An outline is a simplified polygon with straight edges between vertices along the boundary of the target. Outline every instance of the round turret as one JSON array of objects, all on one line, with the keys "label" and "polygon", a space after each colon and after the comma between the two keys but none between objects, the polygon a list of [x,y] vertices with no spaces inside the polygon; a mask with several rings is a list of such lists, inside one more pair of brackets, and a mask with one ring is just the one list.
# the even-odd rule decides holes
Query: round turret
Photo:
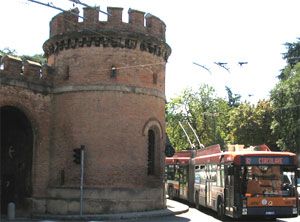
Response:
[{"label": "round turret", "polygon": [[43,48],[48,60],[48,64],[54,72],[53,78],[50,157],[49,198],[46,203],[47,212],[65,214],[78,212],[79,205],[80,165],[73,163],[73,149],[85,145],[84,192],[85,213],[104,213],[140,211],[165,208],[163,176],[165,137],[165,66],[172,49],[165,43],[165,24],[157,17],[140,11],[129,9],[129,23],[122,22],[122,8],[111,8],[106,9],[110,15],[106,21],[99,21],[99,8],[85,8],[82,22],[78,21],[78,9],[62,13],[54,17],[50,23],[50,38],[44,43]]}]

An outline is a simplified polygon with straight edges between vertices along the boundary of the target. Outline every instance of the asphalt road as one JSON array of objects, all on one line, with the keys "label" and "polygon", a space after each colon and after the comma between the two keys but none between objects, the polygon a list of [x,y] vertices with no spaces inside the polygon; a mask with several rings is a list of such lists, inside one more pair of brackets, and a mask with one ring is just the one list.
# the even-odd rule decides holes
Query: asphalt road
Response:
[{"label": "asphalt road", "polygon": [[[221,221],[216,218],[216,213],[211,210],[204,209],[198,210],[190,206],[189,211],[185,213],[174,216],[163,216],[144,218],[120,220],[110,220],[110,221],[111,222],[219,222]],[[1,221],[2,222],[31,222],[29,221],[36,222],[62,222],[62,220],[37,220],[19,219],[11,221],[7,220],[3,220],[3,217]],[[300,216],[296,217],[298,218],[286,218],[282,219],[280,218],[275,221],[278,222],[300,222]],[[263,220],[233,220],[229,218],[224,221],[228,222],[230,221],[239,222],[260,222]],[[109,221],[105,220],[99,220],[95,221],[88,221],[90,222],[109,222]],[[82,222],[78,220],[77,220],[73,222]],[[66,221],[70,222],[74,221],[68,220]]]},{"label": "asphalt road", "polygon": [[[181,214],[176,216],[158,217],[154,218],[148,218],[125,220],[120,220],[119,222],[148,222],[217,222],[221,221],[216,218],[216,214],[213,211],[209,210],[198,210],[192,207],[190,207],[189,211],[186,213]],[[300,222],[300,216],[296,217],[298,218],[278,219],[277,218],[276,222]],[[241,221],[244,222],[259,222],[262,220],[243,220]],[[229,218],[224,221],[231,221],[238,222],[242,220],[233,220],[232,220]]]}]

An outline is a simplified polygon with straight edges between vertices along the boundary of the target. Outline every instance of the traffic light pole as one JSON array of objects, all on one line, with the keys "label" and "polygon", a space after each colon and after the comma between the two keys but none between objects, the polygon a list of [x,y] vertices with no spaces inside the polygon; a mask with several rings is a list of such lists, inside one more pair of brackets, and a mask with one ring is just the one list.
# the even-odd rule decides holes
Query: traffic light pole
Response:
[{"label": "traffic light pole", "polygon": [[81,164],[80,171],[80,216],[84,215],[83,214],[83,186],[84,170],[84,145],[81,145],[81,162],[80,166]]}]

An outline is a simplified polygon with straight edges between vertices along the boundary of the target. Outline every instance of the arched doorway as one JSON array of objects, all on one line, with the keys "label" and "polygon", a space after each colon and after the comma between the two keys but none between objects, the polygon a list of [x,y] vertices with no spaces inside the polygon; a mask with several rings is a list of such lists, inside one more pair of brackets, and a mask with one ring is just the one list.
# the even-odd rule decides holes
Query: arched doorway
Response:
[{"label": "arched doorway", "polygon": [[31,196],[32,190],[31,172],[32,166],[33,142],[33,130],[30,122],[24,113],[16,107],[10,106],[4,106],[0,108],[1,117],[0,121],[1,125],[1,169],[1,213],[6,214],[8,202],[14,202],[16,205],[16,210],[26,209],[27,205],[26,202],[26,198]]}]

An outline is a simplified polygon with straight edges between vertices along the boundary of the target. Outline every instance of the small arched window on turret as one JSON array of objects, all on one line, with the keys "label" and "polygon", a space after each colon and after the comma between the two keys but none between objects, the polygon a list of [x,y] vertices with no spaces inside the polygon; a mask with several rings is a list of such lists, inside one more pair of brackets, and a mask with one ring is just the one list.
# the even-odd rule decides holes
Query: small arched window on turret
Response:
[{"label": "small arched window on turret", "polygon": [[153,73],[153,84],[155,84],[156,86],[158,77],[157,73]]},{"label": "small arched window on turret", "polygon": [[147,174],[150,175],[154,175],[155,171],[155,134],[154,130],[150,129],[148,132],[148,163]]},{"label": "small arched window on turret", "polygon": [[110,77],[112,78],[116,78],[117,74],[117,70],[115,66],[113,65],[111,66],[111,70]]}]

